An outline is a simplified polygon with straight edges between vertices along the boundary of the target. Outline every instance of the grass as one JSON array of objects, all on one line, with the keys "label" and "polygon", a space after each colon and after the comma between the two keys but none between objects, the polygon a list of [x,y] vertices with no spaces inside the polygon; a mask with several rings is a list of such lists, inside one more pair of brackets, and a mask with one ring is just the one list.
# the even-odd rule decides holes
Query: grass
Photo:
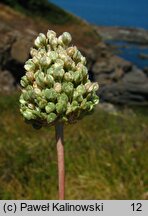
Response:
[{"label": "grass", "polygon": [[[148,181],[148,147],[147,143],[148,139],[148,112],[143,108],[138,108],[133,111],[130,109],[124,109],[116,115],[110,114],[100,110],[97,108],[93,115],[85,117],[84,119],[76,124],[65,126],[65,147],[66,179],[66,199],[148,199],[148,188],[146,188]],[[58,199],[58,194],[56,149],[54,135],[54,128],[46,128],[39,130],[35,130],[29,125],[25,124],[18,110],[18,94],[10,96],[1,95],[0,98],[0,199]]]},{"label": "grass", "polygon": [[39,1],[33,0],[29,0],[25,1],[17,0],[16,1],[10,0],[2,0],[1,2],[4,4],[8,5],[16,10],[21,12],[29,16],[34,17],[38,17],[42,18],[47,21],[55,24],[59,24],[74,23],[79,23],[80,21],[77,17],[67,12],[63,9],[52,3],[47,0],[37,0]]}]

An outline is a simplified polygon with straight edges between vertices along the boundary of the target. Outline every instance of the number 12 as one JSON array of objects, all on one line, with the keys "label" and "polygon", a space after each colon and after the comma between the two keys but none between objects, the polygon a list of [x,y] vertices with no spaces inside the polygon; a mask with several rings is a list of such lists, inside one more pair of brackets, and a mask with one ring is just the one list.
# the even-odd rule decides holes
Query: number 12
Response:
[{"label": "number 12", "polygon": [[133,211],[142,211],[142,210],[141,207],[142,209],[142,204],[140,203],[132,203],[131,206],[133,207]]}]

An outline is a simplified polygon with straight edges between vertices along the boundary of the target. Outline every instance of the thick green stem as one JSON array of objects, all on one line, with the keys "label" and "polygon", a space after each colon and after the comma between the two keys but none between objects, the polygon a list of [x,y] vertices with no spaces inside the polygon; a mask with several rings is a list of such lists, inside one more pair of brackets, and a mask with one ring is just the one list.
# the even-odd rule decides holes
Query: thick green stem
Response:
[{"label": "thick green stem", "polygon": [[61,123],[57,123],[55,127],[56,137],[57,146],[57,150],[58,166],[58,177],[59,193],[59,200],[64,200],[65,184],[65,176],[64,159],[64,151],[63,134],[63,124]]}]

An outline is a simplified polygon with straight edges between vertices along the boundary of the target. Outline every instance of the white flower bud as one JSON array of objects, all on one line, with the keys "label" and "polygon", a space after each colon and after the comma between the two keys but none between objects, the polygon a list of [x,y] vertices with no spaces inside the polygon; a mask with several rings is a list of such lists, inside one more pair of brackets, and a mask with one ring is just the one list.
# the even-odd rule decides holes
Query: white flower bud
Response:
[{"label": "white flower bud", "polygon": [[28,108],[33,110],[35,108],[34,104],[30,103],[28,104]]},{"label": "white flower bud", "polygon": [[33,81],[34,79],[34,73],[32,72],[26,72],[26,76],[29,81]]},{"label": "white flower bud", "polygon": [[32,57],[36,56],[38,52],[36,49],[32,48],[31,47],[30,53]]},{"label": "white flower bud", "polygon": [[54,84],[54,90],[58,93],[60,93],[62,89],[61,83],[58,83],[58,82]]},{"label": "white flower bud", "polygon": [[48,30],[47,35],[48,40],[49,38],[49,42],[54,38],[56,37],[56,32],[55,32],[52,30]]},{"label": "white flower bud", "polygon": [[38,56],[34,56],[32,59],[33,63],[35,64],[39,64],[39,59],[36,57]]},{"label": "white flower bud", "polygon": [[50,45],[55,49],[57,47],[58,43],[58,39],[57,38],[53,38],[50,42]]},{"label": "white flower bud", "polygon": [[93,90],[96,91],[99,89],[99,86],[97,82],[96,82],[94,83],[93,84]]},{"label": "white flower bud", "polygon": [[77,47],[73,46],[75,47],[70,47],[66,49],[67,53],[70,57],[74,57],[73,56],[77,51]]},{"label": "white flower bud", "polygon": [[34,93],[37,95],[41,95],[41,89],[37,87],[34,88]]},{"label": "white flower bud", "polygon": [[90,82],[89,82],[85,84],[85,88],[87,92],[91,92],[93,89],[93,84]]},{"label": "white flower bud", "polygon": [[65,32],[62,34],[62,38],[63,42],[65,45],[69,45],[72,39],[71,35],[69,34],[71,33]]},{"label": "white flower bud", "polygon": [[62,46],[63,47],[64,46],[63,39],[62,35],[61,34],[58,38],[58,44]]}]

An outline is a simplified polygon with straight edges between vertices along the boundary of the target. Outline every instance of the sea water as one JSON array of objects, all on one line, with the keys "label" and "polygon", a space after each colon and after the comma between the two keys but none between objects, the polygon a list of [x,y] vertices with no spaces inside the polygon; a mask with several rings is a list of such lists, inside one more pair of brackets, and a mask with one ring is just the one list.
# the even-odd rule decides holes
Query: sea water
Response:
[{"label": "sea water", "polygon": [[52,0],[52,2],[73,13],[85,19],[91,23],[98,25],[113,26],[135,27],[148,29],[148,0]]},{"label": "sea water", "polygon": [[[96,25],[103,26],[115,26],[141,28],[148,29],[148,0],[74,0],[52,0],[52,2],[72,13],[77,15],[89,22]],[[129,47],[127,48],[121,49],[119,50],[123,52],[119,55],[130,61],[131,61],[139,67],[141,68],[148,67],[148,60],[140,59],[138,56],[140,51],[140,53],[148,54],[148,48],[141,48],[140,46],[129,44],[129,45],[124,47]]]}]

